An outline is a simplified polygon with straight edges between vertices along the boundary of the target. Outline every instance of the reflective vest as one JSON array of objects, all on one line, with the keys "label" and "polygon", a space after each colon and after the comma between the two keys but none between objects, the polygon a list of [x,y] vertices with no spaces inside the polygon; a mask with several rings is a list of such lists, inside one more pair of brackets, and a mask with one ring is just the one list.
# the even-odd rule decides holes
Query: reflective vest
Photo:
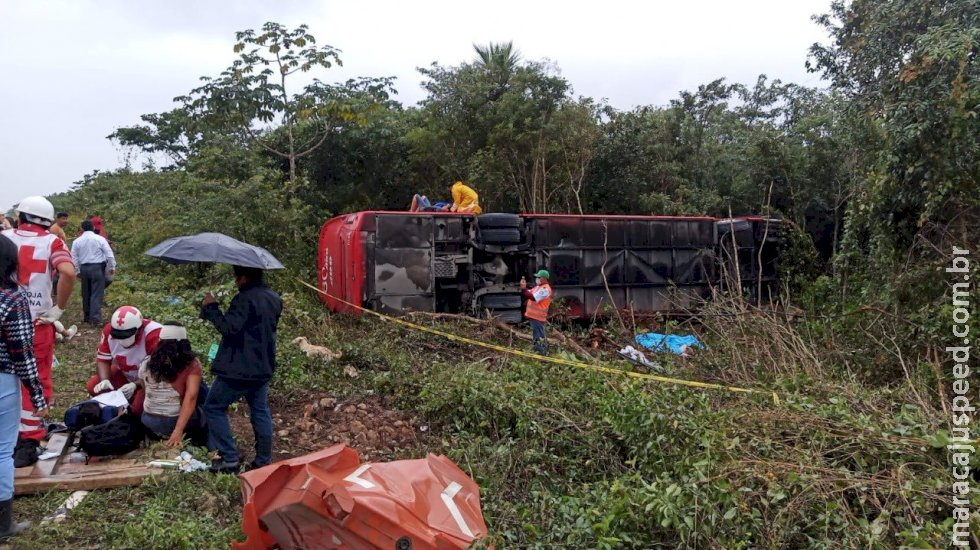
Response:
[{"label": "reflective vest", "polygon": [[525,312],[526,317],[543,322],[547,321],[549,307],[551,302],[552,290],[551,286],[547,283],[533,287],[531,293],[534,299],[528,300]]}]

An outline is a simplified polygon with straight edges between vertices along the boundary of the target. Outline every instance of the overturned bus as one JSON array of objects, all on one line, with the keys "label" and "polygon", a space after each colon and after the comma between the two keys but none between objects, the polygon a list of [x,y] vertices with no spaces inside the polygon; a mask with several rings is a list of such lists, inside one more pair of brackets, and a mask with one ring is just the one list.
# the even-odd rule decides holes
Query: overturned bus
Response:
[{"label": "overturned bus", "polygon": [[712,289],[739,284],[755,300],[770,301],[778,290],[777,272],[779,220],[759,217],[724,219],[699,217],[488,213],[476,217],[470,214],[363,211],[328,219],[320,231],[318,270],[322,301],[334,312],[357,312],[362,308],[396,314],[410,311],[491,314],[508,322],[519,322],[523,311],[518,282],[542,267],[550,271],[554,296],[569,317],[587,317],[618,309],[630,309],[638,313],[683,311],[710,297]]}]

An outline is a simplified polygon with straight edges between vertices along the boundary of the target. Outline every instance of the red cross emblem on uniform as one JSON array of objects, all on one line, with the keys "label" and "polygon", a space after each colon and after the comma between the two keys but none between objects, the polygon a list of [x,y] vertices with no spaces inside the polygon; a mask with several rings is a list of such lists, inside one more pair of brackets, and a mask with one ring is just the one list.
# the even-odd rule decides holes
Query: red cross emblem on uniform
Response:
[{"label": "red cross emblem on uniform", "polygon": [[18,255],[18,283],[22,286],[29,286],[30,277],[34,274],[46,274],[48,261],[44,260],[38,260],[34,258],[36,247],[28,245],[19,246]]},{"label": "red cross emblem on uniform", "polygon": [[130,306],[124,306],[119,309],[118,315],[115,321],[119,328],[124,326],[127,315],[137,315],[138,311],[134,307]]}]

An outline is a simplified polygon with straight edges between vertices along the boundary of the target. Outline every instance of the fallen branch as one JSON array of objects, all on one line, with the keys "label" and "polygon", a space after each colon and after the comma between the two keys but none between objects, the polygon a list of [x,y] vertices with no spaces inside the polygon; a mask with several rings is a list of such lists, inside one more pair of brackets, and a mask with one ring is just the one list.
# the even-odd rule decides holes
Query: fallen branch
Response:
[{"label": "fallen branch", "polygon": [[[607,246],[608,240],[608,229],[606,221],[604,219],[602,222],[604,242],[603,243],[603,262],[600,268],[600,273],[602,277],[605,289],[613,309],[616,314],[622,329],[625,333],[627,330],[624,320],[615,301],[611,291],[605,269],[608,262],[608,250]],[[635,326],[633,328],[635,331]]]}]

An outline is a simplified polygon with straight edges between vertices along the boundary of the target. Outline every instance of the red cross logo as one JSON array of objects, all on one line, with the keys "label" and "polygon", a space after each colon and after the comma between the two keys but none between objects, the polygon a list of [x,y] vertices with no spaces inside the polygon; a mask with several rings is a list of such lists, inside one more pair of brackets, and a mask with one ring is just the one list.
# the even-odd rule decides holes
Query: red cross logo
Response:
[{"label": "red cross logo", "polygon": [[23,245],[18,249],[18,283],[22,286],[29,286],[30,277],[34,274],[43,274],[47,272],[48,260],[38,260],[34,258],[35,246]]},{"label": "red cross logo", "polygon": [[121,328],[125,325],[125,319],[129,314],[136,315],[140,314],[137,309],[131,306],[124,306],[118,311],[118,316],[116,320],[116,324]]}]

